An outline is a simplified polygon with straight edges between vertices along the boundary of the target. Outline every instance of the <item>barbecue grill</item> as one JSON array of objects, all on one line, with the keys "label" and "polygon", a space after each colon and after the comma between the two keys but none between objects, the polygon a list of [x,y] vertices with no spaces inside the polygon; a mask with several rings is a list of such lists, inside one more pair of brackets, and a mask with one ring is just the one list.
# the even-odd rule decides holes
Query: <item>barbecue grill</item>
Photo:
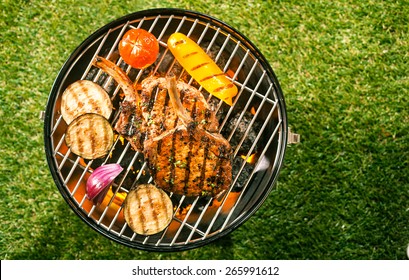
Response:
[{"label": "barbecue grill", "polygon": [[[78,46],[62,67],[52,87],[46,109],[43,113],[45,150],[49,168],[60,193],[76,214],[88,225],[106,237],[130,247],[151,251],[179,251],[202,246],[228,234],[245,222],[262,204],[274,186],[281,168],[287,143],[297,141],[296,136],[288,131],[285,103],[277,78],[266,60],[257,48],[237,30],[210,16],[191,11],[175,9],[154,9],[134,13],[116,20],[99,29]],[[67,86],[80,79],[92,80],[102,86],[108,93],[114,105],[114,110],[109,120],[114,125],[120,112],[121,90],[111,77],[91,64],[96,56],[102,56],[118,64],[136,84],[149,75],[167,75],[170,71],[177,72],[180,78],[201,90],[217,114],[220,124],[220,132],[233,146],[233,183],[222,198],[190,197],[168,193],[174,206],[173,220],[164,231],[150,236],[138,235],[129,228],[123,216],[123,203],[129,190],[139,184],[153,182],[142,154],[132,149],[129,143],[118,134],[108,157],[92,160],[85,160],[73,154],[67,146],[64,139],[67,126],[60,114],[61,96]],[[239,89],[231,107],[208,94],[180,68],[166,46],[167,39],[173,32],[181,32],[194,40],[210,54]],[[142,28],[154,34],[160,43],[160,53],[155,64],[144,70],[134,69],[123,62],[117,51],[118,43],[125,32],[132,28]],[[118,163],[125,168],[112,184],[103,202],[97,206],[87,199],[85,191],[86,180],[95,168],[107,163]]]}]

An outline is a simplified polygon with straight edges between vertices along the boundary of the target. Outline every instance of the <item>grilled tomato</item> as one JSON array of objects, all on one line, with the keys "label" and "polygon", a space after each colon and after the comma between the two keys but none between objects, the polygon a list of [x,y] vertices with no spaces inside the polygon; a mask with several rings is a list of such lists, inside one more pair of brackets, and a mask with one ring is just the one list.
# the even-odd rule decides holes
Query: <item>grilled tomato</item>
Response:
[{"label": "grilled tomato", "polygon": [[159,45],[158,41],[155,36],[151,33],[143,29],[131,29],[126,32],[119,43],[118,47],[120,55],[125,62],[135,68],[140,69],[146,68],[155,62],[157,58],[159,51]]}]

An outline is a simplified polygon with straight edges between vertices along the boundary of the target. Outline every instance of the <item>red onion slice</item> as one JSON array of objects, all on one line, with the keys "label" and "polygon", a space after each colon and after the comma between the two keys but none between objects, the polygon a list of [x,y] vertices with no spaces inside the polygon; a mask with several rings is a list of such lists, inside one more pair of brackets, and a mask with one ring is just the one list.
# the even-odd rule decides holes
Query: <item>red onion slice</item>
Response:
[{"label": "red onion slice", "polygon": [[96,204],[101,203],[105,196],[109,187],[115,178],[122,172],[123,168],[118,164],[107,164],[96,168],[88,179],[86,185],[86,192],[87,198],[91,200]]}]

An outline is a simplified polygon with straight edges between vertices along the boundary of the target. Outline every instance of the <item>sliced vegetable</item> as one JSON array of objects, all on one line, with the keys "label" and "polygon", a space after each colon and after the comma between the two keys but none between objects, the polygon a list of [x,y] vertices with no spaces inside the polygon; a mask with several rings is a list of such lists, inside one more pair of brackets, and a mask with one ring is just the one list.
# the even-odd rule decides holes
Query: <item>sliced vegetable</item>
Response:
[{"label": "sliced vegetable", "polygon": [[61,99],[61,114],[66,123],[69,124],[78,116],[86,113],[94,113],[99,114],[108,119],[110,117],[112,110],[112,103],[108,94],[102,87],[92,81],[84,80],[79,80],[69,85],[64,92]]},{"label": "sliced vegetable", "polygon": [[123,168],[118,164],[106,164],[97,168],[96,168],[88,179],[86,185],[86,192],[87,198],[91,200],[96,204],[100,204],[103,200],[109,189],[109,187],[115,178],[122,172]]},{"label": "sliced vegetable", "polygon": [[151,33],[143,29],[131,29],[126,32],[119,43],[118,47],[120,55],[125,62],[135,68],[140,69],[146,68],[155,62],[157,58],[159,51],[159,44],[155,36]]},{"label": "sliced vegetable", "polygon": [[112,127],[106,118],[98,114],[92,113],[87,113],[78,117],[71,122],[67,128],[65,139],[67,145],[71,150],[74,153],[86,159],[93,159],[101,157],[107,154],[113,145],[114,139],[114,135]]},{"label": "sliced vegetable", "polygon": [[205,52],[201,47],[188,37],[181,33],[174,33],[169,38],[167,44],[169,49],[180,64],[199,84],[211,94],[222,100],[231,106],[232,104],[232,98],[237,95],[238,89],[225,75],[219,67]]},{"label": "sliced vegetable", "polygon": [[172,219],[173,215],[173,205],[171,200],[165,192],[152,184],[143,184],[131,190],[128,194],[125,200],[124,209],[124,217],[129,226],[135,233],[143,235],[152,235],[162,231],[168,226]]}]

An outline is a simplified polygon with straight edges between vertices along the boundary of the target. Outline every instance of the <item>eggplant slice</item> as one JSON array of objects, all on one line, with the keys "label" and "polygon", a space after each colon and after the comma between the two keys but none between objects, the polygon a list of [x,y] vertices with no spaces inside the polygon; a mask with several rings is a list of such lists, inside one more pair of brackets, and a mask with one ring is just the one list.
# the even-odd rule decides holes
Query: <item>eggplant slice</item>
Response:
[{"label": "eggplant slice", "polygon": [[168,226],[172,219],[173,215],[173,205],[169,196],[162,190],[151,184],[142,184],[129,192],[125,200],[124,211],[124,217],[129,227],[136,233],[142,235],[152,235],[161,232]]},{"label": "eggplant slice", "polygon": [[114,137],[113,129],[107,119],[101,115],[93,113],[87,113],[78,117],[71,122],[67,128],[65,140],[68,147],[70,147],[71,151],[77,155],[86,159],[95,159],[107,155],[113,145]]},{"label": "eggplant slice", "polygon": [[91,81],[85,80],[79,80],[69,85],[63,93],[61,101],[61,114],[66,123],[69,124],[77,117],[86,113],[94,113],[102,115],[108,120],[112,111],[112,103],[108,94],[101,86]]}]

